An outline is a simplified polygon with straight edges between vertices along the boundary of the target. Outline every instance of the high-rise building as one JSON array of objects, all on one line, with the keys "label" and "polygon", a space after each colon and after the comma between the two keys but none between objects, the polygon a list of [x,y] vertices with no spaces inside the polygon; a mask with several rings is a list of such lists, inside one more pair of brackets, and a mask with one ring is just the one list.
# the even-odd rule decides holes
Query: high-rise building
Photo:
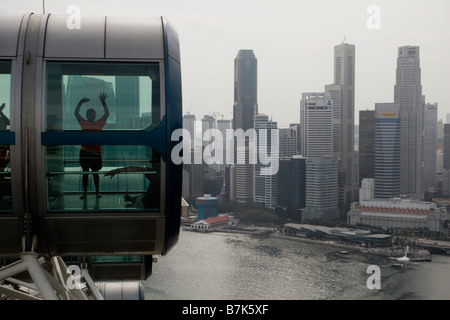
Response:
[{"label": "high-rise building", "polygon": [[203,134],[206,130],[216,128],[216,122],[214,116],[210,115],[204,115],[201,121],[202,121],[202,132]]},{"label": "high-rise building", "polygon": [[442,177],[442,193],[444,197],[450,197],[450,169],[445,169],[444,167]]},{"label": "high-rise building", "polygon": [[374,171],[375,145],[375,110],[365,110],[359,112],[359,173],[360,181],[365,178],[375,178]]},{"label": "high-rise building", "polygon": [[196,118],[194,114],[188,114],[190,113],[183,115],[183,129],[187,130],[190,134],[191,138],[191,147],[193,146],[193,142],[195,137],[196,125]]},{"label": "high-rise building", "polygon": [[221,172],[223,172],[224,171],[226,166],[227,166],[226,161],[226,144],[227,146],[226,135],[227,137],[226,131],[231,128],[231,120],[221,119],[217,121],[217,128],[221,133],[222,137],[222,141],[218,143],[222,145],[222,156],[223,154],[222,161],[222,165],[219,166]]},{"label": "high-rise building", "polygon": [[375,178],[375,198],[380,199],[386,199],[400,196],[400,130],[399,105],[394,103],[376,103],[375,108],[375,158],[374,162],[375,168],[374,172]]},{"label": "high-rise building", "polygon": [[[202,119],[201,118],[202,130],[202,135],[201,133],[202,138],[202,142],[203,150],[207,146],[212,142],[211,139],[212,138],[210,129],[211,130],[216,128],[216,122],[214,116],[208,115],[204,115]],[[205,193],[210,193],[207,191],[205,191]]]},{"label": "high-rise building", "polygon": [[351,44],[343,43],[334,47],[334,85],[338,85],[341,87],[340,98],[340,113],[339,152],[338,156],[339,160],[339,204],[341,212],[341,216],[344,216],[350,207],[351,203],[356,197],[358,190],[354,184],[354,135],[355,91],[355,46]]},{"label": "high-rise building", "polygon": [[280,159],[288,159],[295,155],[300,154],[297,148],[298,144],[298,127],[296,124],[291,126],[288,128],[279,128],[279,153]]},{"label": "high-rise building", "polygon": [[421,70],[420,65],[420,51],[418,46],[403,46],[398,49],[398,53],[396,75],[396,83],[394,89],[394,102],[398,104],[400,108],[401,133],[400,135],[401,139],[400,146],[401,150],[400,159],[400,191],[402,195],[407,195],[414,198],[420,199],[423,197],[424,187],[424,107],[422,101]]},{"label": "high-rise building", "polygon": [[442,188],[442,174],[443,170],[444,142],[444,123],[442,119],[439,119],[437,125],[437,178],[437,184],[438,188]]},{"label": "high-rise building", "polygon": [[340,154],[340,149],[341,117],[341,101],[342,89],[341,85],[332,84],[325,86],[325,94],[331,99],[332,103],[332,120],[333,142],[333,157],[339,158]]},{"label": "high-rise building", "polygon": [[437,135],[438,109],[438,103],[433,104],[427,103],[425,106],[425,145],[424,149],[425,153],[425,170],[424,175],[425,191],[434,191],[437,185],[437,145],[438,139]]},{"label": "high-rise building", "polygon": [[194,159],[200,157],[201,150],[197,150],[193,149],[191,152],[191,164],[184,164],[183,166],[189,174],[189,192],[191,197],[196,197],[200,196],[204,194],[204,172],[203,163],[195,163]]},{"label": "high-rise building", "polygon": [[[239,50],[234,63],[234,94],[233,117],[233,130],[241,129],[245,131],[254,127],[254,115],[258,113],[257,94],[257,60],[254,54],[253,50]],[[249,155],[251,146],[246,142],[245,146],[240,148],[236,146],[235,151],[236,157],[243,157],[240,164],[235,157],[235,185],[234,191],[236,196],[236,201],[245,202],[253,201],[253,166],[250,162]]]},{"label": "high-rise building", "polygon": [[290,170],[291,174],[290,185],[290,197],[291,201],[290,204],[291,208],[296,209],[303,209],[306,205],[306,159],[298,155],[294,155],[290,160]]},{"label": "high-rise building", "polygon": [[253,127],[253,116],[258,113],[257,94],[257,60],[254,54],[253,50],[239,50],[234,63],[234,98],[233,121],[233,128],[236,129],[240,128],[245,131]]},{"label": "high-rise building", "polygon": [[361,181],[361,187],[359,191],[359,202],[363,201],[372,200],[375,198],[375,179],[373,178],[363,178]]},{"label": "high-rise building", "polygon": [[301,155],[301,143],[300,134],[301,128],[300,123],[291,123],[289,126],[291,130],[294,130],[295,132],[297,143],[296,150],[296,155]]},{"label": "high-rise building", "polygon": [[444,124],[444,129],[443,148],[444,152],[443,161],[443,169],[450,169],[450,123],[446,123],[448,124]]},{"label": "high-rise building", "polygon": [[301,148],[302,146],[301,154],[305,157],[329,157],[333,156],[333,102],[328,94],[324,93],[303,93],[300,108],[300,130]]},{"label": "high-rise building", "polygon": [[183,167],[182,185],[182,196],[184,199],[188,199],[190,196],[190,174],[188,170],[184,168]]},{"label": "high-rise building", "polygon": [[325,221],[338,219],[340,217],[338,205],[338,160],[334,158],[321,157],[323,158],[306,158],[306,190],[305,209],[302,210],[302,222],[314,220]]},{"label": "high-rise building", "polygon": [[277,206],[279,206],[282,212],[288,213],[291,218],[301,218],[301,209],[305,208],[306,186],[306,158],[298,155],[295,155],[290,158],[280,159],[279,168],[277,175]]},{"label": "high-rise building", "polygon": [[[255,165],[254,166],[254,202],[261,203],[270,208],[275,208],[277,201],[277,179],[276,172],[269,172],[269,174],[263,174],[263,169],[267,166],[261,160],[261,155],[266,155],[269,159],[273,153],[279,150],[272,145],[272,139],[273,129],[277,130],[277,122],[270,120],[267,115],[262,114],[254,115],[254,126],[258,138],[257,149],[257,153],[259,156]],[[260,142],[265,128],[266,132],[266,144]],[[279,143],[278,139],[275,143]]]},{"label": "high-rise building", "polygon": [[223,138],[227,137],[226,136],[226,131],[227,129],[231,129],[231,121],[229,120],[223,119],[219,119],[221,120],[217,120],[217,128],[222,134]]}]

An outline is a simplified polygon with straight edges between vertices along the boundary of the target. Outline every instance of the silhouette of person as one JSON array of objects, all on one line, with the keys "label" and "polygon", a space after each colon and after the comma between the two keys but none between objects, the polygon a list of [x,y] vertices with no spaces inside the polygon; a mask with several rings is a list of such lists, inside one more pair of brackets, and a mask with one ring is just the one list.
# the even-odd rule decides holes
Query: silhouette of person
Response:
[{"label": "silhouette of person", "polygon": [[[10,149],[8,145],[0,145],[0,172],[3,172],[9,163],[10,159],[9,149]],[[3,103],[0,107],[0,131],[6,131],[7,126],[10,125],[10,120],[4,115],[3,110],[5,107],[5,103]],[[2,178],[1,176],[0,179]]]},{"label": "silhouette of person", "polygon": [[140,196],[133,197],[125,193],[124,198],[125,202],[131,202],[133,207],[142,208],[159,208],[160,196],[160,165],[159,161],[157,162],[152,162],[152,169],[144,166],[133,166],[125,167],[114,169],[106,173],[104,176],[110,176],[111,178],[120,173],[133,172],[147,172],[151,170],[155,170],[157,172],[152,174],[148,173],[145,173],[145,177],[149,180],[150,184],[146,192]]},{"label": "silhouette of person", "polygon": [[[90,101],[88,98],[82,98],[79,102],[75,110],[75,116],[79,123],[83,132],[100,132],[106,124],[106,121],[110,113],[106,103],[107,94],[102,93],[98,96],[101,102],[104,110],[104,114],[100,119],[96,120],[96,114],[95,110],[91,108],[87,110],[85,120],[80,114],[80,109],[83,103]],[[82,145],[80,149],[79,162],[84,172],[88,172],[90,168],[94,172],[99,171],[102,167],[102,162],[101,145]],[[87,174],[83,174],[83,194],[79,199],[86,199],[89,175]],[[97,199],[101,197],[99,189],[99,178],[98,174],[93,174],[93,179],[95,186]]]},{"label": "silhouette of person", "polygon": [[8,125],[9,126],[10,124],[10,120],[4,115],[3,110],[5,107],[5,103],[3,103],[0,107],[0,131],[6,131]]},{"label": "silhouette of person", "polygon": [[[10,149],[9,145],[0,145],[0,173],[4,172],[10,161]],[[10,196],[11,192],[10,181],[6,179],[4,175],[0,174],[0,200],[1,202],[4,196]],[[8,125],[10,125],[10,120],[4,115],[3,110],[6,107],[4,102],[0,107],[0,131],[6,131]]]}]

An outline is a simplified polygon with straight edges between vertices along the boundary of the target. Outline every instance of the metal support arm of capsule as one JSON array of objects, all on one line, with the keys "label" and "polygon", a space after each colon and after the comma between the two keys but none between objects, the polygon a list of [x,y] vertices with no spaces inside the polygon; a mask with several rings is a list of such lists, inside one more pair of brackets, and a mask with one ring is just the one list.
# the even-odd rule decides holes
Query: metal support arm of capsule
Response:
[{"label": "metal support arm of capsule", "polygon": [[80,267],[76,265],[67,266],[60,257],[52,257],[49,261],[42,257],[38,258],[37,254],[33,252],[23,252],[18,260],[0,269],[0,300],[144,300],[145,296],[143,290],[142,283],[138,281],[118,282],[94,282],[85,266]]}]

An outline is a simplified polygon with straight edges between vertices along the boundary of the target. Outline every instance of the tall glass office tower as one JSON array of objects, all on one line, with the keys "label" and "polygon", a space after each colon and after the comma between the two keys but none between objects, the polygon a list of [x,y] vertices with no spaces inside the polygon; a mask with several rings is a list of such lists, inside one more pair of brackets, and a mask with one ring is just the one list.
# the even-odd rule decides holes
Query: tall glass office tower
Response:
[{"label": "tall glass office tower", "polygon": [[323,221],[335,220],[339,218],[338,199],[338,162],[337,158],[325,157],[319,158],[306,158],[306,188],[305,207],[302,211],[302,222],[312,221],[316,220]]},{"label": "tall glass office tower", "polygon": [[400,196],[400,128],[399,105],[394,103],[377,103],[375,106],[375,153],[374,163],[375,187],[375,198],[387,199]]},{"label": "tall glass office tower", "polygon": [[360,184],[363,178],[374,178],[374,161],[375,151],[374,147],[375,127],[375,110],[361,110],[359,113],[359,168]]},{"label": "tall glass office tower", "polygon": [[[276,122],[269,120],[269,116],[262,114],[254,115],[254,126],[257,133],[258,140],[257,149],[259,157],[254,167],[254,202],[261,203],[270,208],[274,208],[277,204],[277,176],[278,166],[276,169],[272,166],[270,174],[266,175],[262,174],[263,168],[268,169],[267,165],[261,162],[261,155],[266,155],[269,159],[279,149],[272,145],[272,136],[278,127]],[[261,139],[264,133],[266,138],[266,143],[261,143]],[[276,143],[278,143],[279,137],[276,137]],[[276,153],[275,156],[279,157]],[[261,130],[267,130],[265,132]]]},{"label": "tall glass office tower", "polygon": [[[257,60],[254,54],[253,50],[239,50],[234,62],[234,94],[233,117],[233,130],[242,129],[245,131],[254,127],[254,115],[258,113],[257,94]],[[249,160],[249,146],[246,142],[245,148],[241,149],[235,148],[237,156],[240,151],[245,158],[245,164],[239,164],[235,160],[235,186],[236,200],[242,202],[253,201],[254,192],[253,191],[253,166]]]},{"label": "tall glass office tower", "polygon": [[325,93],[302,93],[302,99],[300,105],[300,123],[301,153],[304,157],[333,157],[333,102],[329,93]]},{"label": "tall glass office tower", "polygon": [[257,94],[257,60],[254,54],[253,50],[239,50],[234,63],[234,96],[233,119],[233,128],[236,129],[240,128],[245,131],[253,127],[253,116],[258,113]]},{"label": "tall glass office tower", "polygon": [[400,191],[402,195],[408,195],[414,198],[422,199],[424,189],[424,107],[422,101],[421,70],[420,65],[419,50],[419,46],[403,46],[398,49],[398,53],[396,75],[396,84],[394,88],[394,103],[398,103],[401,124],[400,161]]},{"label": "tall glass office tower", "polygon": [[437,185],[437,143],[438,139],[437,134],[438,112],[438,104],[425,103],[425,144],[424,148],[425,156],[425,164],[424,185],[425,191],[434,191]]},{"label": "tall glass office tower", "polygon": [[342,216],[344,216],[350,207],[350,205],[354,198],[354,194],[357,189],[354,185],[354,136],[355,84],[355,46],[351,44],[343,43],[334,47],[334,85],[340,85],[341,89],[340,114],[340,123],[339,160],[339,204]]}]

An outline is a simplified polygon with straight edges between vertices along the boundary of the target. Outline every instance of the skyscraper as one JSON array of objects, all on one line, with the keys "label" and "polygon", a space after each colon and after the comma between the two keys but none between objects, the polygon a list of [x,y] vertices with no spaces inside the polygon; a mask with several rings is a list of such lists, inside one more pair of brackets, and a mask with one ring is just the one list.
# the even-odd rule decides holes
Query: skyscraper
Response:
[{"label": "skyscraper", "polygon": [[[257,94],[257,60],[252,50],[239,50],[234,63],[234,94],[233,117],[233,129],[242,129],[245,131],[254,127],[254,115],[258,113]],[[241,156],[245,157],[242,165],[235,160],[235,192],[237,201],[244,202],[253,201],[254,192],[253,191],[253,165],[249,162],[250,147],[246,141],[245,147],[241,148],[235,148],[237,157]]]},{"label": "skyscraper", "polygon": [[279,151],[280,159],[288,159],[295,155],[300,154],[297,148],[298,144],[298,138],[297,136],[298,132],[297,127],[299,127],[295,124],[287,128],[279,128]]},{"label": "skyscraper", "polygon": [[333,141],[333,157],[339,158],[340,152],[340,144],[341,122],[341,101],[342,89],[341,85],[332,84],[325,86],[325,94],[331,99],[332,103],[332,119]]},{"label": "skyscraper", "polygon": [[320,157],[322,158],[306,158],[306,198],[305,209],[302,210],[302,222],[310,220],[317,220],[321,221],[334,220],[339,218],[338,199],[338,160],[334,158]]},{"label": "skyscraper", "polygon": [[[209,130],[210,129],[215,129],[216,127],[216,122],[214,116],[208,115],[204,115],[204,116],[201,121],[202,123],[202,137],[205,133],[205,132]],[[210,138],[209,136],[208,138]]]},{"label": "skyscraper", "polygon": [[333,102],[328,94],[322,93],[303,93],[300,108],[300,122],[301,154],[305,157],[329,157],[333,156],[333,128],[332,124],[333,118]]},{"label": "skyscraper", "polygon": [[214,116],[208,115],[203,115],[205,116],[201,119],[202,127],[202,134],[203,144],[202,142],[203,147],[205,147],[211,143],[212,136],[211,135],[211,129],[216,129],[216,122]]},{"label": "skyscraper", "polygon": [[359,171],[360,181],[365,178],[374,178],[374,163],[375,151],[374,147],[375,139],[375,110],[363,110],[359,112]]},{"label": "skyscraper", "polygon": [[339,160],[339,199],[341,214],[343,217],[350,207],[351,203],[355,197],[355,193],[358,189],[354,185],[354,117],[355,103],[354,99],[355,95],[355,46],[351,44],[343,43],[334,47],[334,85],[341,85],[340,116],[340,126]]},{"label": "skyscraper", "polygon": [[195,138],[196,122],[196,118],[194,114],[188,114],[190,113],[183,115],[183,128],[187,130],[190,134],[191,138],[191,146],[193,146],[194,138]]},{"label": "skyscraper", "polygon": [[288,213],[291,217],[298,218],[301,214],[301,209],[305,208],[306,184],[306,158],[299,155],[294,155],[289,158],[280,159],[279,168],[277,175],[277,206],[281,209],[283,213]]},{"label": "skyscraper", "polygon": [[421,199],[423,195],[424,177],[424,108],[422,102],[421,72],[418,46],[403,46],[398,49],[398,53],[396,75],[396,84],[394,88],[394,103],[398,104],[400,108],[401,133],[400,134],[401,139],[400,146],[401,150],[400,155],[400,191],[402,195],[408,195],[414,198]]},{"label": "skyscraper", "polygon": [[[261,155],[267,155],[269,158],[273,153],[279,150],[272,145],[272,136],[273,132],[272,129],[277,129],[277,122],[270,120],[267,115],[262,114],[254,115],[254,127],[256,131],[258,139],[257,148],[258,159],[254,167],[254,201],[263,204],[269,208],[275,208],[277,201],[277,172],[271,172],[271,174],[266,175],[262,174],[262,169],[267,166],[261,162]],[[266,131],[266,144],[261,143],[261,138],[264,133],[264,128]],[[276,143],[279,143],[278,136]]]},{"label": "skyscraper", "polygon": [[382,198],[386,199],[400,196],[400,128],[399,105],[394,103],[377,103],[375,107],[375,156],[374,161],[375,191],[375,198]]},{"label": "skyscraper", "polygon": [[222,159],[222,165],[219,166],[222,173],[225,169],[226,165],[226,142],[227,144],[226,137],[226,131],[231,128],[231,121],[229,120],[224,119],[221,119],[217,120],[217,129],[221,132],[222,136],[222,141],[218,143],[222,145],[223,156]]},{"label": "skyscraper", "polygon": [[444,123],[444,128],[443,147],[443,154],[444,152],[443,159],[443,169],[450,169],[450,123],[446,123],[445,125]]},{"label": "skyscraper", "polygon": [[254,54],[253,50],[239,50],[234,63],[234,96],[233,119],[233,128],[236,129],[240,128],[245,131],[253,127],[253,116],[258,113],[257,94],[257,60]]},{"label": "skyscraper", "polygon": [[437,135],[438,109],[438,103],[433,104],[427,103],[425,106],[425,145],[424,149],[425,155],[425,171],[424,176],[425,182],[425,191],[431,190],[432,192],[437,185],[437,143],[438,139]]}]

